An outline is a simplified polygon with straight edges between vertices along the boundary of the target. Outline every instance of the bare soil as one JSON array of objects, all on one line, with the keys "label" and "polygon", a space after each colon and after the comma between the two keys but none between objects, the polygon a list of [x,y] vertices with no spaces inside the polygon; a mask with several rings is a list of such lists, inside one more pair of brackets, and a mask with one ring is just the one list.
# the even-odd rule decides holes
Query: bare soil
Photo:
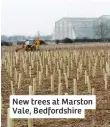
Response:
[{"label": "bare soil", "polygon": [[[97,70],[97,74],[95,78],[92,78],[92,76],[90,76],[90,79],[92,87],[95,87],[96,91],[96,95],[97,101],[96,110],[94,111],[90,110],[86,110],[85,119],[34,119],[34,127],[110,127],[110,76],[108,79],[108,89],[106,92],[104,89],[104,82],[102,72],[98,71]],[[4,69],[4,65],[2,65],[1,74],[1,87],[3,106],[1,117],[2,117],[1,122],[1,127],[6,127],[7,121],[7,109],[9,106],[9,96],[11,95],[11,91],[10,78],[5,68]],[[42,79],[42,84],[41,88],[37,88],[36,95],[42,94],[41,95],[53,94],[57,94],[58,83],[56,79],[55,82],[55,92],[53,93],[51,92],[50,87],[50,81],[49,77],[44,76],[43,81]],[[20,90],[17,89],[17,85],[14,86],[17,95],[28,95],[28,87],[31,83],[32,85],[32,79],[31,79],[24,74],[23,77],[22,85]],[[78,89],[78,94],[88,94],[87,90],[87,86],[84,83],[84,75],[82,75],[77,83]],[[62,77],[63,89],[63,95],[66,91],[67,92],[70,94],[72,94],[72,87],[73,77],[75,77],[75,72],[74,74],[73,70],[77,71],[76,70],[75,64],[74,67],[70,74],[69,81],[69,87],[68,91],[65,87],[64,80]],[[27,119],[15,119],[15,127],[28,127],[27,123]],[[78,50],[82,49],[85,50],[92,49],[94,50],[94,47],[88,46],[84,47],[80,47]],[[95,50],[104,49],[105,51],[109,49],[110,49],[110,47],[104,47],[99,46],[99,47],[95,49]],[[35,70],[33,70],[32,72],[32,76],[33,78],[36,74]],[[50,48],[46,48],[50,50],[52,49]],[[42,50],[44,50],[43,47]]]}]

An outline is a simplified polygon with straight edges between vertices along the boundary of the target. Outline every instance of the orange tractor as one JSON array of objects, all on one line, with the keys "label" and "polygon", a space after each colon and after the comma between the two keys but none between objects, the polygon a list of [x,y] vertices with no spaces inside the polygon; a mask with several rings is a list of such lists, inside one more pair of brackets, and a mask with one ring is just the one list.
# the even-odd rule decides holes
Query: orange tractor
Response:
[{"label": "orange tractor", "polygon": [[20,48],[18,48],[17,47],[16,52],[20,50],[29,51],[34,51],[39,50],[40,42],[39,36],[38,38],[37,36],[36,40],[34,40],[32,45],[25,45],[25,44]]}]

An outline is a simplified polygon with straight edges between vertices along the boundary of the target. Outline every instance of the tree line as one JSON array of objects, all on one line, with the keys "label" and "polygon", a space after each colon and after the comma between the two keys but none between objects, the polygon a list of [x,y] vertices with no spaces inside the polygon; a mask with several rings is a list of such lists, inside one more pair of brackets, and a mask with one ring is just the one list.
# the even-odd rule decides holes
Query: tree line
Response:
[{"label": "tree line", "polygon": [[[107,22],[103,22],[101,19],[101,21],[97,26],[96,24],[93,28],[94,32],[94,34],[96,37],[96,39],[84,38],[80,39],[78,38],[73,40],[69,38],[66,38],[62,40],[53,40],[56,44],[61,43],[73,43],[78,42],[76,43],[81,42],[102,42],[107,41],[105,42],[110,42],[110,24],[107,24]],[[1,41],[1,46],[10,46],[14,44],[11,42]],[[21,45],[25,44],[25,41],[19,41],[18,40],[17,45]],[[40,40],[41,45],[43,44],[47,44],[46,43],[47,40],[43,41],[44,40]]]}]

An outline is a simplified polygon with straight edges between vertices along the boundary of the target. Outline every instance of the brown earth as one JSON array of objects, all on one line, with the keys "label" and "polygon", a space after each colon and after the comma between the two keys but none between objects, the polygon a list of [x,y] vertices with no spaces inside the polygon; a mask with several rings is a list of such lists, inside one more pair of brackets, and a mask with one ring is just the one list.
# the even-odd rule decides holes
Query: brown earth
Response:
[{"label": "brown earth", "polygon": [[[86,110],[86,112],[85,119],[34,119],[34,127],[110,127],[110,76],[108,79],[108,89],[106,92],[104,89],[104,82],[102,74],[102,72],[98,71],[97,70],[97,74],[95,78],[90,77],[90,79],[92,87],[95,87],[96,90],[97,106],[96,110],[94,112],[91,110]],[[7,121],[7,109],[9,106],[9,96],[11,95],[11,91],[10,78],[8,75],[8,74],[3,65],[2,67],[1,74],[1,87],[3,108],[1,116],[2,118],[1,123],[1,127],[6,127]],[[17,95],[21,95],[28,94],[28,87],[31,83],[32,85],[32,79],[31,79],[24,74],[23,77],[22,85],[20,90],[17,89],[17,85],[14,86]],[[38,87],[36,92],[37,96],[39,94],[45,95],[46,94],[52,94],[50,88],[50,80],[48,77],[44,76],[44,78],[42,81],[42,85],[40,89]],[[87,91],[87,87],[88,86],[84,85],[84,75],[82,75],[77,83],[78,87],[78,94],[88,94]],[[66,91],[67,92],[70,94],[72,94],[72,86],[71,84],[73,80],[73,77],[75,77],[75,73],[73,73],[73,70],[77,71],[76,70],[75,65],[72,71],[71,69],[71,71],[69,79],[69,87],[68,91],[65,87],[64,83],[64,79],[62,77],[63,89],[63,95]],[[27,123],[27,119],[15,119],[15,127],[28,127]],[[58,83],[56,79],[55,82],[55,93],[53,94],[57,94],[57,88]],[[110,49],[110,47],[99,47],[95,50],[102,49]],[[36,76],[35,75],[35,70],[33,70],[32,73],[32,77]],[[90,48],[92,47],[87,47],[83,50],[88,50],[88,48],[92,49]],[[78,51],[80,49],[79,47]]]}]

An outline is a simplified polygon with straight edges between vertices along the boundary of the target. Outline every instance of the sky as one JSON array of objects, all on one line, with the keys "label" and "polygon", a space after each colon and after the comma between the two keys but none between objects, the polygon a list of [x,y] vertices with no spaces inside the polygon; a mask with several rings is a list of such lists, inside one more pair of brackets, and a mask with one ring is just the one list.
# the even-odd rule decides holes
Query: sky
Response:
[{"label": "sky", "polygon": [[37,35],[38,30],[40,33],[40,35],[46,35],[53,34],[54,30],[55,22],[56,21],[64,17],[99,17],[103,15],[110,15],[110,0],[2,0],[1,11],[1,34],[4,35],[10,36],[13,35],[18,35],[33,36]]}]

